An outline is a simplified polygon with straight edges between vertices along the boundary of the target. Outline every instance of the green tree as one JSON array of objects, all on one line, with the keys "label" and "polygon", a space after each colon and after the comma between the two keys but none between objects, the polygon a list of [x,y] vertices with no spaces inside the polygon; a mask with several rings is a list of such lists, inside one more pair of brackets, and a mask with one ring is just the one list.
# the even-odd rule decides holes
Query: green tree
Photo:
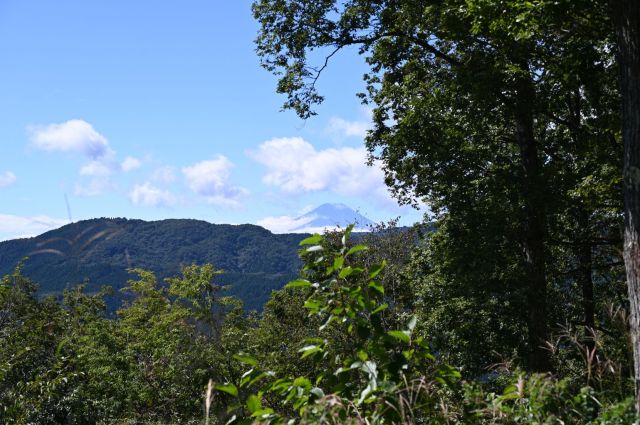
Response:
[{"label": "green tree", "polygon": [[65,419],[67,407],[60,396],[66,383],[55,371],[57,364],[57,351],[62,339],[64,324],[64,315],[62,310],[52,297],[39,302],[35,294],[37,285],[21,274],[22,264],[13,273],[2,278],[0,286],[0,416],[8,423],[26,423],[36,421],[40,423],[57,423]]},{"label": "green tree", "polygon": [[216,296],[225,288],[213,282],[214,277],[223,273],[222,271],[216,271],[210,263],[202,266],[192,264],[193,265],[182,267],[182,277],[172,277],[165,279],[169,286],[168,293],[173,296],[191,310],[193,315],[209,336],[210,337],[219,339],[220,327],[223,323],[224,307],[220,304],[226,300]]},{"label": "green tree", "polygon": [[[525,300],[529,369],[548,370],[551,364],[545,345],[551,308],[548,299],[549,286],[555,278],[549,266],[550,219],[569,213],[565,193],[552,190],[556,178],[569,170],[579,182],[595,171],[574,166],[576,156],[591,143],[611,147],[617,112],[606,102],[599,101],[608,90],[598,90],[598,83],[612,74],[611,34],[606,5],[598,2],[458,1],[285,1],[272,2],[266,0],[254,2],[254,14],[262,26],[256,45],[266,68],[280,76],[277,90],[289,96],[285,106],[292,108],[305,119],[313,114],[313,104],[323,100],[314,85],[333,54],[348,46],[357,45],[372,70],[365,78],[369,86],[365,100],[373,103],[375,127],[366,140],[372,156],[383,161],[388,182],[400,199],[410,203],[415,196],[427,198],[434,211],[457,218],[469,218],[473,211],[491,221],[490,208],[501,208],[506,216],[485,224],[505,237],[501,247],[520,256],[509,255],[509,264],[521,270],[515,275],[525,283],[520,294]],[[584,298],[589,298],[588,256],[582,251]],[[327,61],[314,68],[311,51],[325,49]],[[577,202],[578,217],[591,215]],[[482,267],[497,274],[499,264],[493,259],[494,266]],[[476,283],[482,285],[487,274],[478,273]],[[584,235],[573,234],[571,244],[581,238],[584,247]],[[594,120],[587,110],[599,113]],[[584,302],[584,309],[590,310],[591,302]]]}]

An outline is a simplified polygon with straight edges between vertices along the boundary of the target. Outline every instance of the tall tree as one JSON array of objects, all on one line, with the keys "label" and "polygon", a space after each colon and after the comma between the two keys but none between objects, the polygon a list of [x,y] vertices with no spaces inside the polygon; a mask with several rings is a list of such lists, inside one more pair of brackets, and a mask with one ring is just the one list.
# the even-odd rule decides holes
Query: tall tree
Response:
[{"label": "tall tree", "polygon": [[[488,1],[377,1],[353,0],[346,1],[260,0],[254,3],[254,14],[262,26],[257,45],[265,67],[280,76],[278,91],[289,96],[285,106],[292,108],[303,118],[313,115],[313,104],[323,99],[316,89],[316,81],[334,54],[348,46],[357,45],[371,67],[367,77],[369,94],[362,97],[375,103],[374,117],[376,127],[367,140],[370,153],[384,162],[388,182],[399,198],[409,202],[416,196],[439,200],[445,210],[451,209],[454,188],[471,183],[474,172],[491,170],[501,163],[497,153],[502,150],[513,164],[502,167],[515,191],[514,203],[520,231],[521,265],[524,269],[529,355],[528,368],[542,372],[550,368],[548,352],[543,346],[548,336],[548,273],[547,269],[548,216],[552,213],[547,171],[555,160],[547,149],[554,143],[549,135],[555,127],[573,125],[557,115],[550,105],[554,95],[551,82],[565,90],[559,70],[570,74],[579,70],[573,57],[558,55],[567,35],[578,28],[583,46],[593,41],[584,37],[584,31],[599,31],[602,25],[590,27],[590,17],[574,13],[591,2]],[[314,68],[309,51],[325,48],[327,59]],[[470,150],[485,151],[480,163],[472,161],[461,167]],[[438,185],[445,185],[453,190],[434,191]],[[489,124],[479,129],[478,121]]]},{"label": "tall tree", "polygon": [[618,41],[618,62],[620,70],[620,84],[622,99],[622,113],[623,117],[622,136],[624,147],[623,179],[624,183],[624,214],[625,224],[623,253],[626,271],[630,306],[630,321],[631,337],[634,350],[634,363],[636,398],[636,410],[640,413],[640,3],[636,0],[611,0],[611,8]]}]

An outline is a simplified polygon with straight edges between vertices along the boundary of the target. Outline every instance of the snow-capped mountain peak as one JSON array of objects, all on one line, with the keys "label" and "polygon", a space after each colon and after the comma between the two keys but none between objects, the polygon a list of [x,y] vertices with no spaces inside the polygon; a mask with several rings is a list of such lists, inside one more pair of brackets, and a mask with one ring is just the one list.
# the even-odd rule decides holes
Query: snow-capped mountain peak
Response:
[{"label": "snow-capped mountain peak", "polygon": [[312,229],[319,230],[326,228],[334,228],[338,226],[343,228],[351,224],[355,223],[358,230],[368,230],[368,226],[373,225],[371,220],[344,204],[340,203],[325,203],[310,211],[296,218],[295,221],[301,224],[292,231],[311,231]]}]

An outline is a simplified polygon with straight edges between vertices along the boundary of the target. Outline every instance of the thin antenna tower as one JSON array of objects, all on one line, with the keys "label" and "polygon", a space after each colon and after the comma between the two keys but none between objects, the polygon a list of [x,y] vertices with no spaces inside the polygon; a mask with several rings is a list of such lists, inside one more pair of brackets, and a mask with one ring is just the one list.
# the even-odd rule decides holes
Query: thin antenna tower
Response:
[{"label": "thin antenna tower", "polygon": [[69,203],[67,194],[65,192],[64,196],[67,210],[68,218],[69,222],[71,223],[73,222],[71,212],[70,205]]}]

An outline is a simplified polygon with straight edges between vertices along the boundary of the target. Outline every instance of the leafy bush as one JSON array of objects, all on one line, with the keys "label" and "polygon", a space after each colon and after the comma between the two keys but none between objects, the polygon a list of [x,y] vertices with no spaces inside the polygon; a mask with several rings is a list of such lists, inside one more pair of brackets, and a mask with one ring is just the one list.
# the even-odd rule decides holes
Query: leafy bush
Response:
[{"label": "leafy bush", "polygon": [[[300,288],[309,292],[304,305],[310,317],[318,319],[320,324],[316,337],[306,339],[306,345],[300,348],[301,359],[308,358],[324,366],[318,376],[276,377],[272,372],[263,370],[254,357],[240,353],[234,358],[250,367],[237,382],[228,382],[214,386],[219,392],[226,394],[232,422],[266,421],[270,423],[284,423],[290,420],[299,420],[305,423],[359,423],[364,416],[371,423],[405,423],[415,421],[424,409],[433,412],[432,417],[446,420],[447,411],[437,407],[439,394],[458,379],[459,373],[453,368],[438,362],[423,338],[414,334],[416,319],[412,318],[403,329],[386,329],[383,324],[383,317],[389,306],[384,301],[384,288],[376,279],[385,267],[384,262],[366,267],[358,260],[359,254],[368,248],[364,245],[349,246],[348,242],[352,227],[348,227],[342,236],[339,246],[335,247],[319,234],[302,241],[301,257],[305,263],[301,278],[288,283],[287,288]],[[326,338],[332,334],[342,334],[342,339]]]},{"label": "leafy bush", "polygon": [[[584,382],[582,374],[570,374],[561,380],[551,375],[501,371],[466,382],[460,381],[460,372],[444,363],[431,350],[424,337],[417,334],[417,321],[415,315],[401,328],[388,327],[403,314],[389,308],[383,285],[378,282],[386,262],[372,263],[366,258],[367,246],[349,244],[350,227],[340,237],[315,235],[302,241],[300,255],[304,262],[301,277],[289,283],[286,290],[275,294],[281,316],[273,316],[269,305],[264,319],[272,320],[276,317],[286,320],[304,308],[316,329],[305,338],[292,335],[292,341],[301,341],[296,361],[291,344],[284,333],[270,334],[272,346],[262,341],[255,356],[240,352],[233,357],[247,369],[239,378],[212,386],[217,392],[217,409],[225,410],[228,423],[299,423],[344,424],[437,423],[492,424],[630,424],[635,419],[632,400],[625,400],[625,392],[613,393],[602,386],[606,379],[599,375]],[[268,358],[280,356],[288,359],[289,371],[279,363],[268,362]],[[272,345],[277,342],[285,343],[286,351]],[[264,365],[280,365],[276,373]],[[567,351],[570,344],[564,340],[562,350]],[[209,406],[214,397],[209,393],[206,401]],[[394,314],[397,318],[389,320],[388,314]]]}]

